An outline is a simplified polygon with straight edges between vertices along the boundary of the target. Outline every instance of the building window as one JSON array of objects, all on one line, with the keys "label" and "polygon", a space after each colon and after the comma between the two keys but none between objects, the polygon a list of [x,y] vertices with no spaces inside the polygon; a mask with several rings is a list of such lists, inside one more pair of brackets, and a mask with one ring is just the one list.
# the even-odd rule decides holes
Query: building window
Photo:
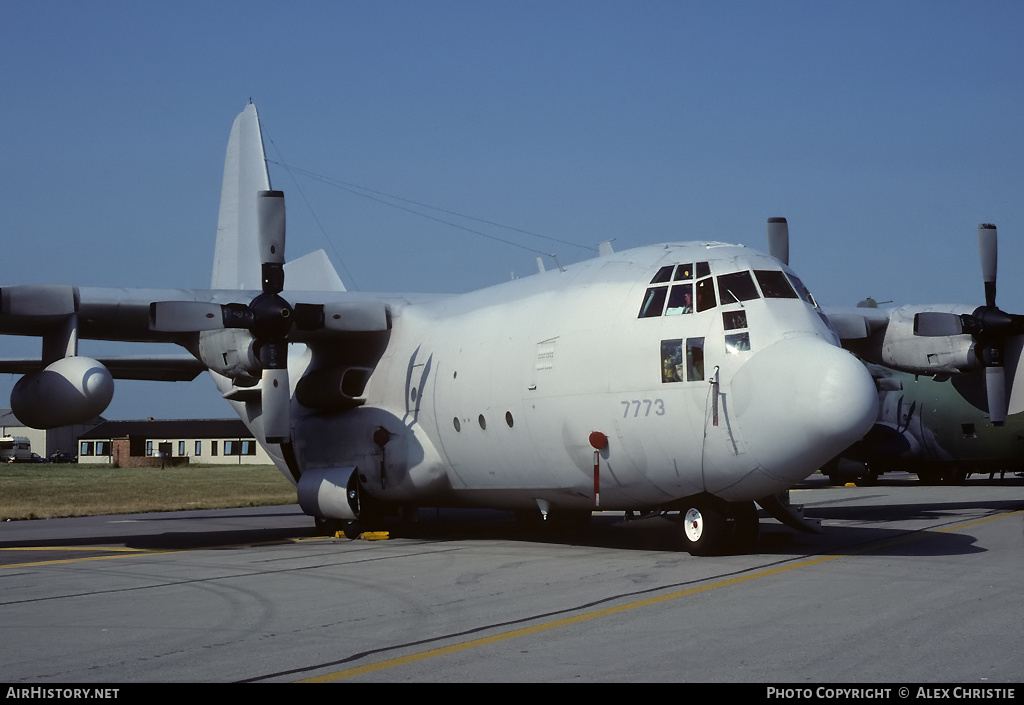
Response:
[{"label": "building window", "polygon": [[178,444],[178,455],[180,456],[184,456],[186,455],[185,448],[185,441],[179,441]]},{"label": "building window", "polygon": [[198,458],[201,454],[201,448],[202,442],[197,440],[195,443],[194,455]]},{"label": "building window", "polygon": [[108,456],[112,455],[112,441],[97,441],[95,444],[95,454],[98,456]]},{"label": "building window", "polygon": [[153,453],[153,442],[150,440],[146,440],[146,457],[152,457]]},{"label": "building window", "polygon": [[213,456],[217,456],[218,454],[218,441],[214,440],[212,441],[211,442],[211,455]]},{"label": "building window", "polygon": [[92,456],[94,453],[94,442],[81,442],[80,455],[83,456]]}]

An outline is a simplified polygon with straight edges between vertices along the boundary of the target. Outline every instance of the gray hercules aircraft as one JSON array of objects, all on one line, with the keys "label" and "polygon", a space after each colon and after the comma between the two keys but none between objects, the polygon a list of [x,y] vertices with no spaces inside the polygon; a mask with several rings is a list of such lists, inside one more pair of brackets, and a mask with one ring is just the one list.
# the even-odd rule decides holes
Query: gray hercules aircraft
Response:
[{"label": "gray hercules aircraft", "polygon": [[[535,512],[544,517],[585,517],[595,510],[661,511],[677,519],[684,545],[695,555],[754,548],[759,524],[755,502],[784,521],[800,522],[785,500],[786,490],[863,437],[877,421],[876,385],[862,363],[842,347],[832,324],[785,262],[788,236],[781,218],[769,223],[771,255],[719,242],[666,243],[615,253],[457,296],[347,292],[322,250],[285,264],[284,194],[271,188],[257,111],[250,103],[234,121],[227,152],[210,290],[154,290],[38,285],[0,287],[0,333],[41,337],[41,359],[5,361],[0,371],[25,373],[12,392],[11,407],[23,422],[43,429],[92,418],[110,403],[114,378],[187,379],[208,370],[221,392],[296,488],[300,506],[324,528],[352,528],[388,512],[419,507],[472,506]],[[78,355],[79,339],[177,343],[188,356],[98,360]]]}]

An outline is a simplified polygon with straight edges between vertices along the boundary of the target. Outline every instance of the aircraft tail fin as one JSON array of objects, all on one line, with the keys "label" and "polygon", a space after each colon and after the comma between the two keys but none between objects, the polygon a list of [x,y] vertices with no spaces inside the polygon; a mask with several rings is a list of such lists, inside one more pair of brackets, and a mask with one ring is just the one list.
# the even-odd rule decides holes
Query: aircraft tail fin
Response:
[{"label": "aircraft tail fin", "polygon": [[251,101],[236,118],[233,124],[226,153],[211,284],[212,288],[227,289],[261,289],[262,280],[257,228],[257,192],[271,189],[259,118],[255,106]]}]

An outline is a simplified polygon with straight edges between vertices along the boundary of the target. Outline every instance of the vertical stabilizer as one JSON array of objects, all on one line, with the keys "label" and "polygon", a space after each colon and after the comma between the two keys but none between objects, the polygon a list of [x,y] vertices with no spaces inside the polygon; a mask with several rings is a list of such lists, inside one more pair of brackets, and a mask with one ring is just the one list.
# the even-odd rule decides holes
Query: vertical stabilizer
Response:
[{"label": "vertical stabilizer", "polygon": [[271,189],[259,119],[255,105],[250,102],[234,121],[230,135],[226,154],[211,286],[220,289],[261,289],[262,278],[257,239],[257,192]]}]

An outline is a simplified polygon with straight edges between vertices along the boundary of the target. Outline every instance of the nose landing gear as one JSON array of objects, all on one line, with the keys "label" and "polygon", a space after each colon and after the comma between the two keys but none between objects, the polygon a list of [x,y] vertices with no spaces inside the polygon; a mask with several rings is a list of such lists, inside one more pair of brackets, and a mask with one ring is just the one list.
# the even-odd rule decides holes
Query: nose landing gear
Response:
[{"label": "nose landing gear", "polygon": [[759,521],[756,507],[753,502],[726,502],[709,498],[698,497],[685,503],[679,514],[684,546],[691,555],[702,556],[753,552],[756,548],[759,530]]}]

